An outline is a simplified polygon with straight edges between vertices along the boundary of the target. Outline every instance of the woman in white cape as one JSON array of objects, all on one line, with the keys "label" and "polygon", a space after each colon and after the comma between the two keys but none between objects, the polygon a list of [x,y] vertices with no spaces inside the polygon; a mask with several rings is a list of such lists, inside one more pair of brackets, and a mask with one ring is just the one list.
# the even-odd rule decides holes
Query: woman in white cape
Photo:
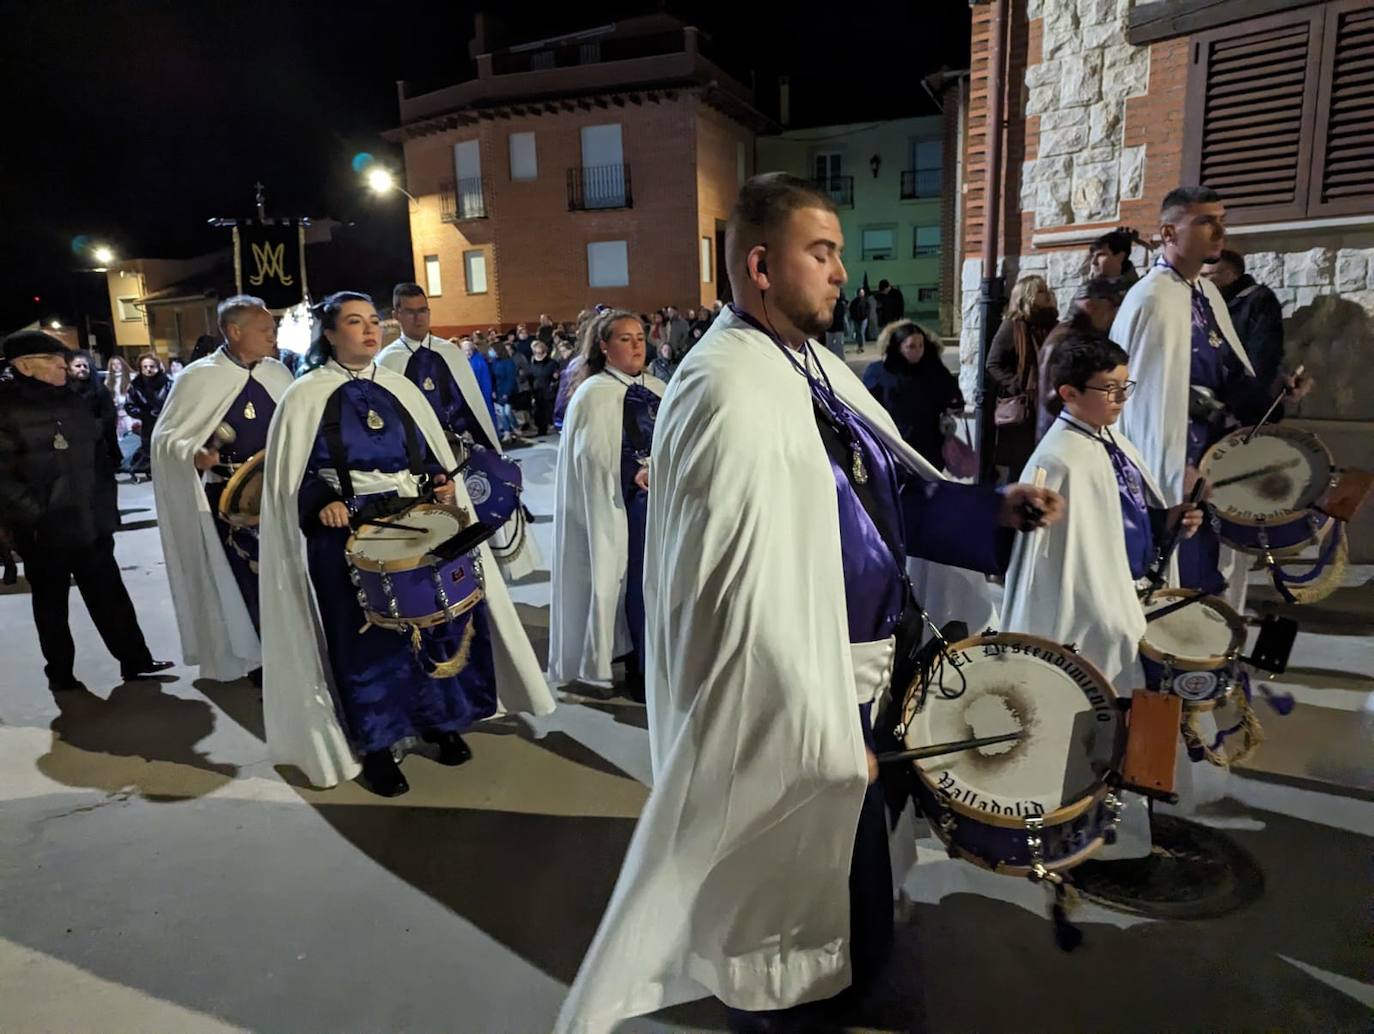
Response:
[{"label": "woman in white cape", "polygon": [[[357,775],[361,764],[371,790],[390,797],[409,789],[391,754],[394,748],[421,736],[439,744],[441,763],[459,765],[471,755],[460,733],[498,710],[497,685],[506,709],[546,714],[554,705],[490,551],[482,544],[485,599],[472,614],[477,627],[466,665],[455,675],[437,679],[421,665],[407,637],[366,625],[342,553],[357,512],[387,496],[416,497],[426,477],[438,501],[472,509],[461,484],[446,482],[443,472],[455,466],[446,439],[423,395],[407,379],[372,362],[380,343],[380,322],[368,296],[341,291],[324,302],[320,335],[310,354],[317,367],[300,378],[284,396],[271,426],[263,501],[262,576],[265,728],[273,759],[299,767],[315,785],[326,787]],[[456,631],[440,625],[425,632],[426,653],[456,652]]]},{"label": "woman in white cape", "polygon": [[646,343],[643,323],[632,312],[617,310],[601,314],[589,328],[582,364],[563,428],[556,472],[549,676],[555,686],[575,681],[606,689],[612,685],[612,661],[625,656],[629,695],[643,700],[643,642],[644,628],[643,575],[644,531],[648,500],[648,462],[659,401],[665,389],[663,382],[645,373]]}]

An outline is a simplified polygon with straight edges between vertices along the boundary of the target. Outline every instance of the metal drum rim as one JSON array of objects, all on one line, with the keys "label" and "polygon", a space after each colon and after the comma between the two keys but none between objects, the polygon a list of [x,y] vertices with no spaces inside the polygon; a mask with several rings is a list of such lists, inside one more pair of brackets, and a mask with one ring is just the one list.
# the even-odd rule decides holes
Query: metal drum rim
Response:
[{"label": "metal drum rim", "polygon": [[[1264,425],[1254,432],[1256,437],[1270,437],[1292,439],[1308,439],[1318,446],[1326,461],[1328,481],[1335,468],[1333,454],[1321,438],[1313,433],[1299,428],[1282,425]],[[1244,527],[1279,528],[1306,518],[1314,508],[1311,502],[1297,510],[1285,511],[1290,515],[1276,519],[1257,519],[1232,516],[1230,511],[1212,503],[1213,509],[1223,520]],[[1232,432],[1216,442],[1205,451],[1198,464],[1199,473],[1205,478],[1210,468],[1210,461],[1215,450],[1235,438],[1243,436],[1251,431],[1251,427],[1244,427]],[[1270,552],[1256,547],[1235,547],[1246,552],[1253,549],[1259,553]]]},{"label": "metal drum rim", "polygon": [[[966,648],[994,643],[1015,642],[1047,648],[1055,652],[1071,656],[1092,678],[1114,709],[1119,696],[1112,685],[1094,664],[1063,644],[1042,637],[1021,633],[993,633],[968,637],[950,645],[949,652],[957,652]],[[918,762],[913,760],[912,765],[919,778],[945,807],[963,816],[985,824],[1024,831],[1028,829],[1024,818],[985,812],[943,795]],[[1070,803],[1035,817],[1045,826],[1058,826],[1077,818],[1095,803],[1104,800],[1111,787],[1100,777],[1093,791]],[[1116,770],[1124,757],[1125,743],[1125,724],[1119,713],[1111,769]]]},{"label": "metal drum rim", "polygon": [[1165,653],[1147,642],[1143,635],[1139,643],[1139,652],[1150,660],[1178,671],[1214,671],[1234,662],[1244,644],[1246,636],[1244,618],[1222,598],[1202,593],[1197,590],[1177,587],[1156,591],[1155,599],[1181,599],[1187,597],[1202,597],[1201,602],[1213,606],[1226,620],[1231,629],[1231,643],[1226,655],[1210,655],[1205,659],[1182,658]]},{"label": "metal drum rim", "polygon": [[251,480],[254,472],[262,471],[261,476],[265,477],[265,448],[255,453],[237,467],[225,482],[220,494],[217,507],[220,519],[234,527],[254,527],[260,523],[260,515],[236,514],[228,512],[228,508],[241,494],[246,483]]},{"label": "metal drum rim", "polygon": [[364,610],[364,614],[370,624],[396,631],[406,631],[413,627],[424,629],[452,620],[475,608],[484,598],[483,590],[478,588],[463,599],[443,610],[435,611],[418,618],[395,618],[369,610]]}]

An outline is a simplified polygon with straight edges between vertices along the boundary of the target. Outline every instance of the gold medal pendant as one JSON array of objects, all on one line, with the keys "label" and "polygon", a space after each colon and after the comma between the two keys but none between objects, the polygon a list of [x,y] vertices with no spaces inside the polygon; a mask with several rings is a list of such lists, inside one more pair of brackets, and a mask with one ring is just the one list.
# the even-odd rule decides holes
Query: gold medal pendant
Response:
[{"label": "gold medal pendant", "polygon": [[55,450],[67,450],[69,445],[63,434],[60,431],[55,434],[52,443]]},{"label": "gold medal pendant", "polygon": [[375,409],[369,409],[367,414],[366,421],[368,428],[375,431],[383,429],[385,425],[382,418]]},{"label": "gold medal pendant", "polygon": [[432,378],[426,377],[422,384],[422,388],[427,391],[433,391],[435,388],[435,384]]},{"label": "gold medal pendant", "polygon": [[1211,330],[1208,337],[1209,343],[1215,350],[1220,347],[1222,343],[1222,338],[1216,330]]},{"label": "gold medal pendant", "polygon": [[868,476],[861,452],[858,447],[854,447],[852,451],[852,471],[854,483],[862,485],[868,482]]},{"label": "gold medal pendant", "polygon": [[256,413],[254,405],[252,401],[249,401],[245,406],[242,412],[243,417],[248,420],[252,420],[256,419]]}]

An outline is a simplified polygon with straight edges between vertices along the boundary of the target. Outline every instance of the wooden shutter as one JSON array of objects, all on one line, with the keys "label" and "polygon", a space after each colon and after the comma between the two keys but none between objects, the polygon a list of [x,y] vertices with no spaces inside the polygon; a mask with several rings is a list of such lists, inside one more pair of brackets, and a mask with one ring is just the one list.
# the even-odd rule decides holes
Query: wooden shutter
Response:
[{"label": "wooden shutter", "polygon": [[1302,217],[1307,211],[1322,42],[1323,8],[1315,7],[1249,21],[1200,34],[1193,38],[1185,131],[1184,170],[1191,180],[1219,191],[1231,221],[1240,223]]},{"label": "wooden shutter", "polygon": [[1312,182],[1308,209],[1309,215],[1318,216],[1367,213],[1374,210],[1374,5],[1367,0],[1349,0],[1326,7]]}]

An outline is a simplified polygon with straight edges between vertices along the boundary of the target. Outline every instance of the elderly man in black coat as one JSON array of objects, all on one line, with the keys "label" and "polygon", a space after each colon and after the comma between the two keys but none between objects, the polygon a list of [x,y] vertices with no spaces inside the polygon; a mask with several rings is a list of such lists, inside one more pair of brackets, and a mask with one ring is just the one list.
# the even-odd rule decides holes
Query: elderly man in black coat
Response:
[{"label": "elderly man in black coat", "polygon": [[73,577],[107,649],[119,660],[126,681],[169,668],[173,662],[152,659],[115,560],[113,534],[119,522],[114,474],[120,457],[88,401],[67,386],[66,349],[55,338],[37,331],[21,331],[4,339],[3,350],[14,376],[0,385],[0,523],[8,529],[30,585],[34,617],[51,691],[84,690],[74,673],[75,650],[68,623],[69,586]]}]

